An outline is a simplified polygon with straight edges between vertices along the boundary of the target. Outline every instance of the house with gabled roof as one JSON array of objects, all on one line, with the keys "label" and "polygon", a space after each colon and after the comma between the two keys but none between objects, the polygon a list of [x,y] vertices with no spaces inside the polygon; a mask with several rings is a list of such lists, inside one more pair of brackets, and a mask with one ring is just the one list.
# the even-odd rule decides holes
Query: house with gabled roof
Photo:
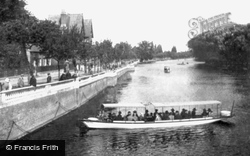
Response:
[{"label": "house with gabled roof", "polygon": [[[92,20],[90,19],[85,19],[83,18],[83,14],[67,14],[64,12],[63,12],[59,15],[49,15],[48,20],[54,21],[54,22],[62,27],[71,29],[74,25],[76,25],[80,32],[84,35],[85,41],[90,42],[92,42],[92,38],[94,37],[93,32]],[[52,59],[48,59],[44,57],[42,53],[39,49],[38,47],[32,46],[27,52],[29,57],[29,61],[35,66],[37,71],[41,71],[54,70],[57,68],[57,63],[56,61]]]}]

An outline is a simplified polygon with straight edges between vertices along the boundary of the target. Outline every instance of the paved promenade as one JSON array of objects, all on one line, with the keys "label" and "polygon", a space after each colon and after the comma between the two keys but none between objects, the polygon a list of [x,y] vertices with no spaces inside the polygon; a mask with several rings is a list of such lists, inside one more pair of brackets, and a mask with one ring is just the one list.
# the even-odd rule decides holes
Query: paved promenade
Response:
[{"label": "paved promenade", "polygon": [[[49,72],[52,78],[52,82],[54,81],[58,81],[58,70],[53,70],[55,71],[38,72],[37,75],[38,76],[35,76],[37,80],[37,84],[42,84],[47,82],[47,75]],[[21,76],[19,75],[16,76],[8,77],[9,78],[11,83],[14,89],[15,88],[17,87],[18,78]],[[29,86],[28,79],[29,74],[28,76],[28,74],[24,74],[24,82],[25,86]],[[78,71],[78,75],[81,76],[87,75],[86,76],[89,74],[85,74],[84,71]],[[2,77],[4,78],[0,78],[0,83],[4,84],[5,80],[7,77]],[[70,72],[72,76],[74,72],[74,71],[72,69]],[[60,72],[60,76],[63,72],[63,71],[62,69]]]}]

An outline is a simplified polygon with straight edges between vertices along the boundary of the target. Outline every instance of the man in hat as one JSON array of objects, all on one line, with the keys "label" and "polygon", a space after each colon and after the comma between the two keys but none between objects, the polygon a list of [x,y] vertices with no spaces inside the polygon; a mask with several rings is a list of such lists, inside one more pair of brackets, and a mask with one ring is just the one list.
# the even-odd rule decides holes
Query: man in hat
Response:
[{"label": "man in hat", "polygon": [[35,74],[32,74],[30,80],[30,86],[32,86],[36,87],[37,83],[36,79],[34,75]]},{"label": "man in hat", "polygon": [[47,83],[50,83],[52,79],[50,75],[50,73],[46,74],[48,75],[47,78]]}]

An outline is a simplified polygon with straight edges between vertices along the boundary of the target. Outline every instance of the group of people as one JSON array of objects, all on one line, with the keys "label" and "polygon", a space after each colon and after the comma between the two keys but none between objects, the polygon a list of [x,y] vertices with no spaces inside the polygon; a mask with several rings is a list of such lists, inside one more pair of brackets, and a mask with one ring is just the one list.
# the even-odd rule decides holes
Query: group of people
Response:
[{"label": "group of people", "polygon": [[196,114],[196,107],[195,109],[194,107],[192,111],[189,111],[183,108],[181,112],[180,113],[177,109],[176,111],[172,108],[170,112],[166,110],[165,112],[158,112],[158,110],[156,108],[154,113],[149,113],[148,109],[147,111],[146,109],[144,115],[142,114],[138,115],[136,110],[135,112],[135,109],[131,114],[131,111],[128,111],[127,115],[123,116],[122,115],[121,111],[118,112],[118,114],[109,112],[110,113],[104,114],[106,113],[101,112],[98,117],[99,119],[107,121],[111,121],[111,122],[115,120],[124,121],[151,121],[168,120],[183,119],[198,118],[207,117],[211,115],[212,111],[209,107],[206,111],[206,109],[203,109],[203,112],[200,114]]},{"label": "group of people", "polygon": [[65,70],[63,74],[62,72],[62,76],[61,74],[59,81],[68,80],[69,79],[73,79],[71,78],[76,79],[78,76],[77,70],[72,76],[70,72],[70,71],[65,72]]},{"label": "group of people", "polygon": [[[12,90],[13,88],[13,86],[11,82],[9,78],[6,78],[4,81],[4,83],[0,83],[0,91],[5,90]],[[78,77],[78,75],[77,70],[72,76],[68,70],[67,74],[65,71],[61,76],[59,80],[60,80],[60,81]],[[25,86],[24,79],[24,74],[21,74],[19,78],[18,77],[17,85],[14,86],[16,88],[21,88]],[[29,80],[29,85],[32,86],[36,87],[37,86],[37,82],[36,78],[34,74],[31,74],[31,76]],[[47,81],[45,82],[50,83],[52,82],[52,78],[50,73],[48,73],[47,76]]]}]

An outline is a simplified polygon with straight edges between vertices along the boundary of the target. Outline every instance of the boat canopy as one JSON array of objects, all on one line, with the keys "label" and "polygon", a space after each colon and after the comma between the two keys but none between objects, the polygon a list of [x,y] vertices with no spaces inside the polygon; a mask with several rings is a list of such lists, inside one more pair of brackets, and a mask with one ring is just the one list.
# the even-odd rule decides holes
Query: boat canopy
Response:
[{"label": "boat canopy", "polygon": [[192,106],[196,105],[194,106],[201,105],[215,105],[215,104],[219,105],[222,103],[219,101],[192,101],[190,102],[179,102],[163,103],[153,103],[151,104],[155,107],[164,107],[179,106]]},{"label": "boat canopy", "polygon": [[140,103],[116,103],[118,104],[114,103],[110,103],[112,104],[103,104],[104,108],[129,108],[127,107],[132,108],[145,108],[145,105],[144,105]]}]

